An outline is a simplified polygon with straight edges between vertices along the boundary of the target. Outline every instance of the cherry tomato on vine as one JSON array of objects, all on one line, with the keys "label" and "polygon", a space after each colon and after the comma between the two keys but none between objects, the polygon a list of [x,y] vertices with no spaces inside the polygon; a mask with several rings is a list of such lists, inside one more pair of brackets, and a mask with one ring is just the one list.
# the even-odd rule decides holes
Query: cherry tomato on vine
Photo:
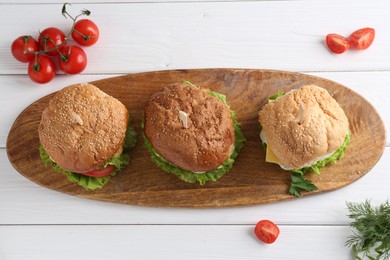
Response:
[{"label": "cherry tomato on vine", "polygon": [[254,232],[258,239],[265,243],[270,244],[274,242],[277,238],[280,232],[280,231],[277,225],[272,222],[268,220],[262,220],[257,223],[257,224],[254,230]]},{"label": "cherry tomato on vine", "polygon": [[57,48],[60,50],[64,48],[65,46],[65,35],[60,29],[53,27],[49,27],[42,31],[39,36],[38,40],[39,46],[42,51],[45,51],[46,54],[52,56],[58,55],[60,53],[55,49]]},{"label": "cherry tomato on vine", "polygon": [[76,74],[80,73],[86,68],[87,62],[87,57],[83,49],[77,46],[66,46],[65,48],[61,50],[62,55],[59,56],[58,60],[60,69],[67,74]]},{"label": "cherry tomato on vine", "polygon": [[368,48],[373,42],[375,37],[375,30],[372,28],[367,27],[365,28],[364,28],[354,31],[349,38],[351,43],[358,49],[360,50],[364,50]]},{"label": "cherry tomato on vine", "polygon": [[35,53],[30,53],[30,54],[27,52],[36,52],[39,50],[38,43],[32,36],[30,36],[24,35],[26,36],[21,36],[14,40],[11,46],[11,52],[14,58],[22,62],[28,62],[35,57]]},{"label": "cherry tomato on vine", "polygon": [[28,74],[31,80],[32,80],[37,83],[42,83],[40,84],[46,83],[50,81],[54,78],[56,71],[56,70],[55,66],[53,62],[48,56],[42,55],[37,55],[37,57],[30,60],[28,68]]},{"label": "cherry tomato on vine", "polygon": [[76,22],[72,33],[72,38],[79,44],[83,46],[91,46],[96,43],[99,37],[99,30],[96,24],[90,20],[88,19],[83,19]]},{"label": "cherry tomato on vine", "polygon": [[332,33],[334,34],[328,34],[326,37],[326,42],[329,49],[333,52],[337,54],[340,54],[344,52],[349,49],[350,45],[350,43],[348,39],[343,36],[336,34]]}]

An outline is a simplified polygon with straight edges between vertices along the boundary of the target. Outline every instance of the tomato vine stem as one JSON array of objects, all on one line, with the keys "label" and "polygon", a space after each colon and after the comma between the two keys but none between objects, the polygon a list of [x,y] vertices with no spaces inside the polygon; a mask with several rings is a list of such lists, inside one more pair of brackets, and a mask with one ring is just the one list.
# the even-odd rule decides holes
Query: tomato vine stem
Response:
[{"label": "tomato vine stem", "polygon": [[[93,36],[88,36],[84,35],[80,32],[74,29],[75,24],[78,18],[84,15],[88,16],[92,13],[89,10],[85,9],[82,10],[81,13],[74,17],[69,14],[66,9],[66,6],[71,4],[67,2],[63,4],[62,10],[62,14],[65,18],[69,17],[72,21],[72,26],[70,30],[66,36],[65,35],[64,41],[60,44],[57,45],[54,41],[54,40],[48,37],[44,37],[43,42],[44,47],[43,50],[33,51],[28,51],[27,48],[27,43],[31,36],[24,36],[23,40],[24,42],[24,53],[27,54],[31,54],[35,55],[36,58],[38,54],[45,53],[47,53],[56,50],[59,54],[62,60],[67,61],[68,58],[63,54],[61,52],[59,49],[62,46],[66,44],[68,40],[72,33],[73,31],[79,34],[84,37],[83,38],[87,40],[93,38]],[[47,49],[46,44],[49,40],[54,46],[53,48]],[[34,71],[37,64],[37,59],[35,59],[34,67]]]},{"label": "tomato vine stem", "polygon": [[79,17],[84,15],[88,16],[92,13],[89,10],[85,9],[82,10],[81,13],[74,17],[69,14],[66,9],[67,4],[68,5],[70,6],[72,4],[65,2],[62,8],[62,14],[65,18],[69,17],[73,22],[70,32],[68,34],[65,39],[66,39],[70,36],[72,32],[76,32],[80,34],[85,39],[89,39],[90,37],[91,36],[87,36],[76,30],[74,28],[76,22]]},{"label": "tomato vine stem", "polygon": [[38,62],[38,54],[35,54],[34,61],[33,69],[36,73],[37,72],[40,70],[40,66]]}]

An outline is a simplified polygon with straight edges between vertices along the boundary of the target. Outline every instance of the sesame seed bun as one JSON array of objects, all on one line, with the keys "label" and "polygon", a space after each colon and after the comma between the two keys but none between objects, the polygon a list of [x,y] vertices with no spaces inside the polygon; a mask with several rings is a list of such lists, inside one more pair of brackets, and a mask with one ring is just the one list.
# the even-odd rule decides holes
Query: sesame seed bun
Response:
[{"label": "sesame seed bun", "polygon": [[235,141],[234,124],[230,110],[224,103],[217,98],[212,96],[205,90],[185,84],[175,84],[166,87],[151,96],[145,107],[145,116],[144,129],[145,135],[156,151],[172,164],[182,169],[194,172],[204,172],[212,170],[223,164],[230,156],[233,150]]},{"label": "sesame seed bun", "polygon": [[348,120],[343,110],[334,98],[324,89],[314,85],[307,85],[298,89],[290,91],[284,95],[270,102],[263,106],[259,113],[259,120],[266,138],[266,142],[280,161],[280,165],[287,169],[298,169],[309,166],[335,152],[343,143],[348,132]]},{"label": "sesame seed bun", "polygon": [[113,97],[108,95],[96,87],[90,84],[76,84],[64,88],[60,91],[50,100],[49,105],[43,112],[40,124],[38,130],[41,144],[49,156],[62,168],[72,172],[81,173],[95,170],[109,159],[121,148],[123,144],[128,123],[128,112],[125,106],[119,101]]}]

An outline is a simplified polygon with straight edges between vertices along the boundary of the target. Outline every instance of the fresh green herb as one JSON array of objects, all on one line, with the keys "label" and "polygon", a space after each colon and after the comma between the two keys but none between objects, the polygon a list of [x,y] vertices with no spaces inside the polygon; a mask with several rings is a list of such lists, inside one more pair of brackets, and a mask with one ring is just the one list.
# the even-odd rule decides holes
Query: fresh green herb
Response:
[{"label": "fresh green herb", "polygon": [[347,202],[347,207],[349,211],[348,217],[353,221],[349,224],[353,231],[353,235],[350,236],[346,242],[345,245],[352,248],[355,258],[360,260],[367,258],[373,260],[386,259],[390,259],[390,207],[389,200],[377,207],[373,207],[370,202],[367,200],[362,203],[355,203]]},{"label": "fresh green herb", "polygon": [[289,193],[297,197],[300,197],[301,195],[301,191],[309,191],[307,192],[318,190],[318,189],[310,180],[306,179],[305,178],[303,174],[297,173],[292,173],[291,175],[291,179]]}]

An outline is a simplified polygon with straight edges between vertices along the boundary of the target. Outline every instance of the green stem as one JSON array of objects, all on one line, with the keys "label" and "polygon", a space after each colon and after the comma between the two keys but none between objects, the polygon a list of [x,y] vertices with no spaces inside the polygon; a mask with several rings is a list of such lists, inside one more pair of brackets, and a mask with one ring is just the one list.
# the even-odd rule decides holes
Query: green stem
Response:
[{"label": "green stem", "polygon": [[23,37],[24,47],[24,54],[28,54],[27,47],[27,43],[30,37],[31,36],[25,36]]},{"label": "green stem", "polygon": [[[89,39],[93,37],[87,36],[82,34],[78,31],[74,29],[75,24],[77,20],[80,16],[86,15],[90,15],[90,11],[88,10],[82,10],[80,14],[74,17],[72,17],[66,10],[66,6],[72,4],[68,3],[64,3],[63,7],[62,8],[62,14],[66,19],[67,15],[72,21],[72,26],[70,30],[66,36],[65,36],[64,40],[61,44],[57,45],[56,44],[53,39],[48,38],[50,37],[45,37],[43,40],[43,45],[44,49],[40,53],[45,53],[56,50],[63,61],[67,61],[69,59],[58,49],[62,46],[65,45],[72,33],[74,31],[80,34],[85,38]],[[27,51],[27,43],[29,39],[32,36],[24,36],[24,53],[27,54],[33,54],[37,56],[40,52],[41,51],[33,52]],[[47,48],[47,41],[50,41],[55,47],[48,49]],[[39,66],[38,64],[34,64],[34,69],[37,65],[39,70]]]},{"label": "green stem", "polygon": [[30,36],[23,36],[24,48],[23,54],[24,53],[25,54],[35,54],[35,55],[39,53],[40,52],[32,52],[27,50],[27,44],[28,40],[32,37]]},{"label": "green stem", "polygon": [[40,65],[38,63],[38,53],[36,53],[34,59],[33,71],[38,72],[40,69]]},{"label": "green stem", "polygon": [[[82,12],[76,16],[74,17],[69,14],[66,9],[67,4],[68,5],[72,5],[69,3],[64,3],[62,10],[62,14],[64,15],[65,19],[67,15],[71,20],[72,18],[73,23],[71,29],[67,35],[66,34],[65,40],[67,40],[74,30],[75,32],[76,30],[74,28],[76,22],[79,17],[85,15],[89,16],[90,15],[90,11],[85,9],[86,10],[82,10]],[[85,36],[81,34],[84,37],[88,37],[86,36]]]},{"label": "green stem", "polygon": [[[47,37],[46,36],[43,40],[44,48],[43,52],[46,53],[54,50],[58,50],[57,51],[61,57],[61,55],[62,55],[59,49],[61,46],[65,45],[67,40],[66,41],[66,37],[64,40],[61,44],[57,45],[56,44],[51,38]],[[47,44],[46,46],[47,41],[50,41],[55,47],[48,49],[47,48]]]},{"label": "green stem", "polygon": [[87,41],[91,39],[96,37],[97,36],[85,35],[79,31],[74,29],[73,30],[74,32],[82,36],[85,41]]},{"label": "green stem", "polygon": [[63,53],[60,52],[60,55],[61,59],[63,62],[67,62],[69,59],[71,53],[71,49],[70,47],[67,55],[66,57]]}]

